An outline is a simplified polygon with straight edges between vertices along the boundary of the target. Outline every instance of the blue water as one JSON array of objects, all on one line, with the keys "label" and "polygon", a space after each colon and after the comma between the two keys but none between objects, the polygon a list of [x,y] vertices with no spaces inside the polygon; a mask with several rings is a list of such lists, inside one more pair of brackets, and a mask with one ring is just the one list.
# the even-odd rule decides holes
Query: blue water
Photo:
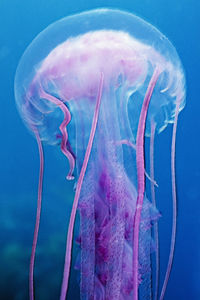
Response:
[{"label": "blue water", "polygon": [[[200,85],[199,81],[200,59],[200,2],[196,0],[143,0],[104,1],[90,0],[67,1],[61,0],[0,0],[0,78],[1,98],[0,121],[1,142],[0,159],[0,300],[21,300],[28,299],[28,272],[36,205],[38,172],[39,166],[37,147],[34,139],[29,133],[22,122],[15,107],[13,84],[15,71],[21,55],[32,40],[38,33],[51,23],[67,15],[99,7],[108,7],[124,9],[139,15],[155,26],[170,39],[176,48],[185,69],[187,86],[187,105],[180,115],[178,125],[176,158],[178,197],[178,219],[177,240],[173,268],[165,298],[167,300],[175,300],[200,299],[200,236],[199,232],[200,224],[200,139],[199,135],[200,127]],[[65,178],[68,168],[68,164],[59,150],[49,146],[45,148],[45,176],[41,226],[37,251],[35,275],[36,279],[36,300],[53,300],[58,299],[63,267],[66,234],[68,221],[73,193],[73,183],[66,182]],[[156,138],[156,164],[157,180],[162,190],[159,194],[159,207],[163,215],[160,225],[162,234],[161,251],[161,269],[166,267],[169,246],[171,225],[171,208],[170,175],[162,172],[170,166],[169,143],[171,126]],[[69,299],[78,300],[77,274],[73,272],[70,284]],[[162,161],[162,169],[158,162]]]}]

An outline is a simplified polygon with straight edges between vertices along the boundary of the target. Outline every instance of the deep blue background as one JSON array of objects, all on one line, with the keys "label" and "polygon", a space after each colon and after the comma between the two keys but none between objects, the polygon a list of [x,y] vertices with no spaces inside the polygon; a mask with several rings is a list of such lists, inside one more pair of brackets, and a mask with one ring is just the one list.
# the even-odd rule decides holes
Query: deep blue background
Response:
[{"label": "deep blue background", "polygon": [[[180,115],[177,136],[177,149],[176,156],[178,195],[178,225],[177,244],[172,272],[165,299],[172,300],[200,299],[200,236],[199,232],[200,224],[200,139],[199,135],[200,125],[200,79],[199,75],[200,65],[200,2],[196,0],[138,0],[108,1],[86,0],[69,1],[61,0],[0,0],[0,88],[1,92],[0,125],[1,140],[0,157],[0,300],[14,299],[21,300],[28,298],[28,269],[35,214],[37,191],[37,183],[39,163],[36,142],[24,126],[17,112],[15,105],[13,86],[15,71],[21,55],[35,36],[49,24],[67,15],[98,7],[110,7],[128,10],[142,17],[154,25],[171,40],[180,56],[186,73],[187,89],[187,104],[184,110]],[[37,299],[58,299],[60,282],[62,273],[66,233],[73,185],[66,182],[65,177],[68,165],[58,149],[51,147],[45,147],[46,162],[45,167],[45,179],[43,209],[36,267],[37,288],[36,293]],[[169,246],[171,214],[169,212],[171,208],[171,200],[169,166],[170,162],[169,148],[171,128],[169,128],[156,139],[156,178],[160,186],[158,204],[163,216],[161,222],[161,267],[165,268]],[[71,283],[71,294],[76,281],[73,277]],[[76,291],[69,299],[78,299]],[[165,176],[162,171],[168,168]]]}]

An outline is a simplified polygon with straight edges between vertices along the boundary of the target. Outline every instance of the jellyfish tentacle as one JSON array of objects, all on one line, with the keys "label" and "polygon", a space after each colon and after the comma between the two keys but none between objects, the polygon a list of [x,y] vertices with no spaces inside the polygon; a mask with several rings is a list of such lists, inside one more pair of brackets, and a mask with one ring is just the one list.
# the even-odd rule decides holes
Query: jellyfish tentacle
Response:
[{"label": "jellyfish tentacle", "polygon": [[181,100],[181,96],[180,99],[178,96],[176,107],[174,122],[173,129],[172,137],[171,156],[171,167],[172,187],[172,194],[173,206],[172,227],[171,240],[169,256],[168,263],[162,288],[160,296],[160,300],[163,300],[168,282],[172,266],[174,255],[175,243],[176,237],[176,233],[177,213],[177,203],[176,188],[175,167],[175,152],[176,136],[178,117]]},{"label": "jellyfish tentacle", "polygon": [[[131,147],[135,150],[136,150],[136,145],[135,145],[131,142],[128,140],[124,140],[126,139],[122,140],[116,143],[119,144],[123,144],[127,145]],[[145,174],[145,175],[149,180],[154,185],[157,187],[158,187],[158,185],[155,179],[152,178],[151,175],[148,174],[146,170],[144,170]]]},{"label": "jellyfish tentacle", "polygon": [[145,171],[145,175],[151,183],[152,184],[154,184],[152,185],[158,187],[158,185],[156,181],[150,176],[152,175],[149,175],[146,171],[145,169],[144,173]]},{"label": "jellyfish tentacle", "polygon": [[[155,250],[155,266],[156,264],[155,271],[155,285],[154,296],[154,300],[156,300],[158,299],[159,281],[159,272],[160,268],[159,255],[159,244],[158,225],[157,220],[156,220],[153,228],[154,230]],[[152,121],[151,124],[151,129],[150,148],[150,175],[152,179],[153,181],[154,179],[154,145],[155,131],[156,125],[154,121]],[[155,189],[153,183],[151,183],[151,197],[153,206],[156,207]]]},{"label": "jellyfish tentacle", "polygon": [[141,111],[139,121],[136,140],[136,162],[137,168],[138,188],[138,192],[136,209],[134,221],[133,244],[133,299],[138,300],[138,288],[139,282],[138,284],[139,274],[138,272],[139,264],[138,258],[139,254],[139,232],[141,212],[143,203],[145,186],[145,181],[144,148],[144,138],[146,118],[149,104],[155,86],[160,72],[158,68],[156,67],[150,81],[146,92]]},{"label": "jellyfish tentacle", "polygon": [[43,178],[44,170],[44,157],[42,145],[38,132],[34,128],[34,131],[36,138],[38,146],[40,161],[39,179],[38,188],[37,210],[36,217],[34,233],[30,262],[29,273],[29,294],[30,300],[34,300],[34,289],[33,276],[34,270],[35,256],[37,243],[38,237],[39,228],[40,222],[41,208],[42,196]]},{"label": "jellyfish tentacle", "polygon": [[65,104],[60,100],[44,91],[44,88],[43,90],[41,86],[40,89],[40,96],[57,105],[62,110],[64,115],[64,119],[60,126],[59,127],[62,134],[61,149],[61,150],[68,160],[69,161],[70,169],[67,176],[65,177],[69,180],[75,179],[74,178],[73,173],[75,165],[75,160],[73,156],[69,150],[68,152],[66,145],[67,145],[68,135],[67,130],[67,126],[71,120],[71,116],[70,112]]},{"label": "jellyfish tentacle", "polygon": [[98,90],[96,105],[94,114],[92,124],[89,140],[85,154],[85,155],[79,178],[77,184],[76,191],[72,208],[69,225],[68,229],[67,240],[64,269],[62,285],[61,290],[60,300],[65,300],[67,292],[69,275],[71,262],[71,255],[72,245],[73,231],[77,207],[83,181],[88,163],[92,147],[97,124],[98,120],[99,113],[102,94],[104,77],[103,73],[101,73],[100,82]]}]

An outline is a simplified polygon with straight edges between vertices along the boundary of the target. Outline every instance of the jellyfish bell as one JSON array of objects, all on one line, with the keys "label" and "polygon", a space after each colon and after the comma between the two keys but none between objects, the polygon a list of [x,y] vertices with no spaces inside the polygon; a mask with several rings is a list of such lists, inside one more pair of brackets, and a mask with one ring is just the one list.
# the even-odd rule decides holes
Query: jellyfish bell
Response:
[{"label": "jellyfish bell", "polygon": [[[63,86],[60,90],[63,80],[66,87],[63,102],[75,97],[78,97],[78,93],[83,92],[83,84],[88,94],[93,83],[93,89],[98,86],[97,79],[99,69],[95,68],[95,63],[102,63],[103,71],[111,69],[115,61],[102,54],[109,48],[111,56],[115,52],[115,57],[121,53],[114,50],[118,47],[122,48],[122,43],[124,52],[129,50],[130,55],[126,59],[124,70],[128,76],[136,76],[137,72],[134,68],[142,67],[142,74],[137,86],[135,82],[127,87],[127,93],[125,98],[131,99],[135,99],[134,95],[137,90],[137,101],[129,101],[130,109],[132,115],[139,114],[149,79],[156,64],[162,69],[159,79],[150,103],[146,127],[150,128],[149,124],[153,116],[156,119],[157,131],[163,130],[167,123],[173,121],[176,101],[176,97],[180,92],[182,98],[180,109],[184,108],[184,75],[181,64],[175,49],[166,37],[151,25],[133,14],[116,10],[104,9],[95,10],[64,18],[54,23],[48,27],[37,36],[26,50],[17,69],[15,81],[15,93],[18,107],[23,119],[26,117],[26,112],[23,113],[22,109],[27,93],[34,78],[37,76],[38,80],[55,95],[62,98]],[[43,128],[42,138],[47,142],[52,143],[55,136],[53,132],[49,134],[47,139]],[[118,67],[117,73],[112,69],[112,76],[116,76],[116,80],[123,79],[123,75]],[[69,64],[75,73],[74,81],[67,71]],[[31,104],[35,106],[50,105],[50,103],[43,102],[39,103],[33,100]],[[94,57],[101,52],[104,60],[100,59],[95,61]],[[90,87],[86,79],[90,73]],[[123,64],[123,54],[122,57],[118,57],[122,66]],[[115,42],[109,38],[109,34],[115,37]],[[43,117],[45,123],[47,115],[44,110]],[[89,43],[92,43],[92,49],[89,49]],[[82,69],[78,75],[77,68]],[[149,135],[150,131],[146,130],[145,134]],[[36,109],[38,114],[42,108]],[[138,130],[134,130],[135,137]],[[134,120],[139,119],[137,115]],[[107,82],[107,77],[104,84],[104,86]],[[93,53],[93,58],[89,56]],[[142,83],[145,78],[145,84]],[[139,65],[135,64],[136,60]],[[77,85],[81,84],[82,88]],[[96,40],[98,44],[95,46]],[[105,37],[105,30],[107,33]],[[30,121],[28,118],[28,125]]]},{"label": "jellyfish bell", "polygon": [[[69,161],[70,169],[67,178],[74,179],[76,166],[77,187],[68,230],[65,264],[61,294],[61,300],[66,298],[70,265],[73,229],[77,207],[80,212],[81,262],[81,299],[151,299],[151,279],[150,242],[151,232],[149,225],[156,215],[155,204],[148,201],[145,192],[144,136],[154,136],[154,132],[160,132],[170,123],[177,123],[178,114],[185,105],[185,82],[183,69],[175,49],[166,37],[150,24],[132,14],[118,10],[98,9],[65,18],[51,25],[37,36],[25,52],[18,66],[15,79],[15,95],[18,109],[27,126],[33,131],[37,139],[41,157],[42,151],[41,142],[52,144],[60,144],[62,151]],[[169,262],[161,294],[163,298],[171,268],[175,238],[173,234]],[[175,203],[175,182],[172,186],[174,203]],[[33,282],[29,290],[33,300]],[[31,271],[33,276],[34,255],[32,255],[33,262]],[[173,136],[175,145],[176,125]],[[176,220],[174,216],[173,232],[174,232]],[[152,121],[156,125],[152,132]]]}]

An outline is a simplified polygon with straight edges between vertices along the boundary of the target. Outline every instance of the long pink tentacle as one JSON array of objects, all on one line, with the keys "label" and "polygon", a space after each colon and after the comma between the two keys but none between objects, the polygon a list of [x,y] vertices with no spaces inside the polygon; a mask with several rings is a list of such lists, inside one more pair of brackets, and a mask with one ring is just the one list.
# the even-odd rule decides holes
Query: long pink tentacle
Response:
[{"label": "long pink tentacle", "polygon": [[[157,220],[154,225],[154,232],[155,248],[156,246],[155,253],[155,262],[156,266],[155,275],[155,283],[154,300],[156,300],[158,299],[159,281],[159,270],[160,266],[159,259],[159,242],[158,229],[158,225]],[[154,179],[154,144],[155,130],[156,126],[154,121],[152,121],[151,124],[151,129],[150,148],[150,175],[152,179],[153,181]],[[153,206],[156,207],[155,188],[153,183],[151,183],[151,197]]]},{"label": "long pink tentacle", "polygon": [[[125,144],[125,145],[129,146],[135,150],[136,150],[136,145],[129,141],[130,140],[122,139],[124,140],[117,141],[117,145]],[[158,186],[157,182],[153,179],[152,180],[151,175],[150,175],[145,171],[147,170],[144,170],[145,174],[145,175],[151,183],[157,187],[158,187]]]},{"label": "long pink tentacle", "polygon": [[138,262],[139,254],[139,232],[141,212],[142,208],[145,188],[145,178],[144,173],[145,175],[144,154],[144,138],[146,118],[149,104],[151,97],[159,75],[159,70],[156,68],[149,83],[142,107],[140,115],[137,134],[136,143],[136,159],[137,169],[138,191],[136,209],[134,221],[133,240],[133,299],[138,300],[138,281],[139,277],[138,274],[139,260]]},{"label": "long pink tentacle", "polygon": [[171,167],[172,187],[172,191],[173,209],[173,213],[171,241],[170,250],[167,268],[161,292],[160,299],[161,300],[164,298],[165,293],[169,278],[172,266],[174,254],[175,245],[176,233],[177,213],[177,204],[176,189],[175,168],[175,154],[176,134],[177,128],[178,116],[180,104],[181,99],[178,98],[176,106],[175,117],[174,121],[172,137],[171,156]]},{"label": "long pink tentacle", "polygon": [[71,261],[71,254],[72,246],[73,232],[76,213],[82,185],[87,166],[89,159],[93,143],[95,133],[98,119],[101,99],[102,95],[103,85],[103,74],[101,74],[100,84],[99,87],[96,104],[95,110],[93,118],[91,130],[89,140],[86,151],[84,159],[79,178],[77,183],[75,196],[71,213],[69,225],[68,229],[67,240],[66,248],[65,261],[63,277],[60,299],[61,300],[65,300],[67,292]]},{"label": "long pink tentacle", "polygon": [[43,181],[44,165],[44,157],[42,145],[38,132],[35,130],[34,130],[38,146],[39,151],[40,163],[39,179],[38,188],[38,192],[37,209],[35,226],[34,233],[32,248],[31,256],[30,260],[29,275],[29,298],[30,300],[34,300],[34,286],[33,279],[34,267],[36,248],[37,244],[38,236],[40,221],[41,210],[42,192]]},{"label": "long pink tentacle", "polygon": [[69,123],[71,119],[71,116],[69,111],[66,105],[60,100],[44,91],[41,86],[40,91],[40,97],[42,97],[55,104],[62,110],[64,115],[64,119],[59,128],[62,134],[61,149],[61,150],[66,157],[68,158],[70,166],[70,169],[68,174],[66,178],[69,180],[70,180],[74,179],[73,174],[72,176],[74,170],[75,164],[75,160],[72,154],[68,151],[66,146],[68,138],[67,130],[67,126]]}]

